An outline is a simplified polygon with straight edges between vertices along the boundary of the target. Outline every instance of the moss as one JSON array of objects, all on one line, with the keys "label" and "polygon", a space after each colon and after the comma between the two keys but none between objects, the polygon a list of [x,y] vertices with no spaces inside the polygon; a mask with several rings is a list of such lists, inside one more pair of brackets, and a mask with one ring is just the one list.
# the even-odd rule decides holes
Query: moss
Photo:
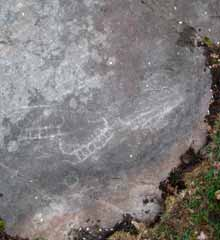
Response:
[{"label": "moss", "polygon": [[0,232],[6,231],[5,230],[5,226],[6,228],[5,220],[4,222],[1,218],[0,221]]},{"label": "moss", "polygon": [[212,48],[214,45],[213,41],[208,37],[206,36],[204,37],[203,37],[202,41],[207,47]]},{"label": "moss", "polygon": [[129,234],[131,233],[121,232],[116,232],[115,234],[111,236],[108,240],[137,240],[137,237],[133,235]]}]

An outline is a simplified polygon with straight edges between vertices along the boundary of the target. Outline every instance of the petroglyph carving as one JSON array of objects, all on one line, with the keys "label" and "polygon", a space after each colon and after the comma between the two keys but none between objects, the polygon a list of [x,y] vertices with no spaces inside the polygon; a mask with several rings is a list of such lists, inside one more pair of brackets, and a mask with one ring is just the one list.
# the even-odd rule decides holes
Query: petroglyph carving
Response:
[{"label": "petroglyph carving", "polygon": [[151,110],[144,110],[146,111],[139,113],[141,114],[133,115],[136,117],[131,116],[124,120],[121,119],[119,120],[122,125],[127,128],[131,128],[133,130],[149,128],[150,122],[152,127],[155,124],[159,122],[157,121],[163,121],[164,117],[165,116],[179,105],[183,100],[184,99],[178,98],[172,104],[171,106],[167,107],[165,103],[158,105],[158,108],[155,108]]},{"label": "petroglyph carving", "polygon": [[65,135],[65,133],[61,133],[60,127],[50,127],[44,126],[46,127],[33,128],[29,128],[25,129],[23,133],[21,135],[19,139],[19,141],[39,140],[44,139],[51,139]]},{"label": "petroglyph carving", "polygon": [[165,91],[170,92],[171,91],[170,88],[166,87],[158,88],[150,88],[149,85],[146,85],[145,93],[146,92],[158,92]]},{"label": "petroglyph carving", "polygon": [[65,177],[64,176],[63,183],[67,186],[73,188],[77,185],[78,185],[79,181],[79,177],[76,172],[72,172],[71,176],[70,174]]},{"label": "petroglyph carving", "polygon": [[[135,115],[135,117],[132,116],[130,120],[129,118],[125,120],[120,119],[120,123],[123,124],[121,125],[127,128],[131,128],[132,130],[143,129],[146,125],[147,121],[149,121],[148,118],[148,116],[152,114],[152,110],[148,110],[148,111],[140,113],[141,114]],[[155,111],[154,109],[153,111]]]},{"label": "petroglyph carving", "polygon": [[79,162],[82,162],[86,160],[94,154],[96,153],[107,145],[112,138],[113,136],[113,130],[109,125],[106,119],[103,119],[104,123],[104,127],[102,129],[98,129],[98,133],[97,135],[93,137],[91,141],[80,145],[73,144],[70,148],[64,142],[62,138],[59,138],[59,148],[62,153],[66,155],[70,155],[73,156],[73,155],[77,158]]},{"label": "petroglyph carving", "polygon": [[[61,136],[65,135],[65,133],[62,133],[61,129],[64,123],[64,112],[56,108],[58,107],[54,105],[38,105],[36,106],[24,106],[14,111],[9,114],[10,119],[22,120],[21,121],[16,127],[20,128],[20,133],[18,138],[18,142],[22,141],[26,141],[46,139],[52,139]],[[38,113],[37,111],[37,117],[34,116],[36,115],[30,115],[30,117],[26,118],[23,120],[23,116],[26,114],[31,114],[35,110],[40,112]],[[27,127],[24,129],[23,121],[26,121],[25,122],[25,126],[29,125],[32,127]],[[52,118],[49,118],[51,114]]]},{"label": "petroglyph carving", "polygon": [[107,120],[103,118],[103,122],[104,124],[103,128],[99,128],[95,130],[95,136],[90,137],[90,140],[83,144],[73,143],[67,144],[61,134],[56,136],[58,136],[59,148],[62,154],[76,157],[78,161],[76,162],[83,162],[102,149],[107,145],[112,138],[114,134],[112,129],[119,129],[122,131],[128,129],[134,130],[141,129],[149,128],[149,123],[153,121],[157,122],[158,121],[162,121],[161,117],[165,115],[178,105],[181,100],[180,98],[176,103],[172,104],[174,105],[169,108],[165,108],[165,104],[160,104],[157,109],[150,110],[146,110],[138,114],[133,114],[126,119],[127,120],[118,119],[110,126]]}]

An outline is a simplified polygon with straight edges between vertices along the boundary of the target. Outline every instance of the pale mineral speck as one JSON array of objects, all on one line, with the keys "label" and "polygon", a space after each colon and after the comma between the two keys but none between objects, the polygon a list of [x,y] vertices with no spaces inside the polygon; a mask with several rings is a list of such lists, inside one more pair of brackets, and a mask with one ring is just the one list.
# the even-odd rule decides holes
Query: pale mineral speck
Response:
[{"label": "pale mineral speck", "polygon": [[51,115],[52,111],[49,109],[45,109],[43,112],[43,113],[45,117],[49,117]]},{"label": "pale mineral speck", "polygon": [[207,238],[207,237],[204,232],[201,232],[199,236],[196,238],[199,240],[206,240]]},{"label": "pale mineral speck", "polygon": [[115,64],[116,63],[116,59],[114,57],[110,57],[107,61],[107,65],[111,66]]},{"label": "pale mineral speck", "polygon": [[10,141],[8,144],[7,150],[9,151],[7,152],[16,152],[18,149],[18,145],[17,141]]}]

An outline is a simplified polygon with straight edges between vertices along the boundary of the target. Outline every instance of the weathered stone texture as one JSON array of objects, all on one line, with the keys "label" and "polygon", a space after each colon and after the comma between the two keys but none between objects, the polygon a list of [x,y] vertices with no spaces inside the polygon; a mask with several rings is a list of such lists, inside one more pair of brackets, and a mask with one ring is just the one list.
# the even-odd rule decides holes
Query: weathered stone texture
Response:
[{"label": "weathered stone texture", "polygon": [[[61,239],[71,221],[76,227],[85,224],[87,218],[91,219],[90,225],[100,219],[103,226],[110,226],[120,219],[123,213],[129,213],[140,219],[152,219],[157,211],[160,194],[157,188],[159,182],[177,162],[178,158],[193,141],[193,132],[198,131],[198,127],[208,109],[210,81],[209,71],[204,72],[204,58],[202,50],[192,46],[199,35],[209,35],[216,40],[219,35],[219,18],[220,2],[216,0],[181,1],[145,0],[0,0],[0,186],[0,191],[3,195],[0,204],[0,215],[8,221],[9,230],[31,236],[41,232],[50,239]],[[154,198],[154,203],[145,206],[142,200],[147,197]]]}]

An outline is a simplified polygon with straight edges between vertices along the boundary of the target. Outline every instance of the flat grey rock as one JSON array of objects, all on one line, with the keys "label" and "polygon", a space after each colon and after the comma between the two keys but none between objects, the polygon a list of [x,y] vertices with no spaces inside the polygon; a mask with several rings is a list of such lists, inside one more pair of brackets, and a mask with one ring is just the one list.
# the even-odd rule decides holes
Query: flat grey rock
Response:
[{"label": "flat grey rock", "polygon": [[[195,140],[204,116],[208,110],[209,92],[211,81],[209,71],[204,71],[204,58],[202,49],[195,48],[194,43],[199,36],[208,35],[217,40],[220,23],[218,15],[220,4],[218,0],[203,1],[123,0],[0,0],[0,183],[0,191],[3,195],[0,204],[0,215],[7,221],[9,231],[28,236],[32,236],[41,234],[51,240],[62,239],[71,226],[76,227],[93,225],[98,222],[102,226],[113,226],[126,212],[141,220],[152,220],[159,211],[160,193],[158,189],[159,182],[178,162],[178,158]],[[149,204],[142,203],[145,198],[152,198]]]}]

